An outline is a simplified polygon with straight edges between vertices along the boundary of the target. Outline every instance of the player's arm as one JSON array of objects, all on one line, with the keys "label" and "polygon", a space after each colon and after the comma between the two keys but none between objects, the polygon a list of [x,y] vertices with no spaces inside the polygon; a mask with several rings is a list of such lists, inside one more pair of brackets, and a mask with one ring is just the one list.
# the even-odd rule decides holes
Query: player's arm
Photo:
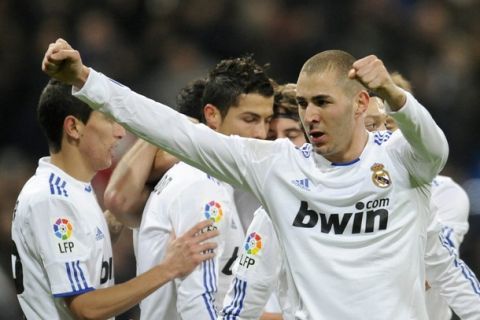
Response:
[{"label": "player's arm", "polygon": [[[263,186],[270,167],[279,153],[279,145],[274,142],[225,136],[217,133],[203,125],[194,125],[185,116],[162,104],[135,93],[128,88],[83,65],[78,52],[74,50],[64,40],[58,40],[47,50],[42,66],[43,70],[49,75],[64,82],[74,85],[74,95],[95,109],[112,117],[130,131],[161,148],[182,160],[216,177],[233,185],[253,188]],[[257,170],[254,175],[246,174],[250,170]],[[256,162],[255,167],[247,165]]]},{"label": "player's arm", "polygon": [[432,180],[444,166],[448,156],[448,144],[442,131],[435,122],[429,113],[413,96],[396,85],[393,81],[388,71],[381,60],[375,56],[371,55],[356,61],[349,73],[349,77],[352,79],[356,78],[361,82],[370,90],[374,92],[386,102],[386,108],[390,115],[395,119],[398,124],[400,129],[408,144],[404,150],[399,150],[400,156],[409,158],[407,165],[414,176],[419,177],[424,183]]},{"label": "player's arm", "polygon": [[233,268],[234,277],[224,301],[220,319],[259,319],[262,315],[265,306],[269,298],[277,285],[281,269],[282,261],[279,244],[272,224],[267,214],[263,209],[258,209],[255,214],[252,222],[247,231],[244,247],[236,261]]},{"label": "player's arm", "polygon": [[125,154],[119,162],[112,173],[104,194],[104,202],[107,209],[120,221],[125,225],[132,228],[137,228],[140,224],[143,209],[150,193],[151,189],[147,186],[147,182],[151,173],[158,148],[143,140],[139,139]]},{"label": "player's arm", "polygon": [[264,312],[260,318],[260,320],[283,320],[283,318],[281,314],[275,313]]},{"label": "player's arm", "polygon": [[465,235],[468,231],[469,227],[468,219],[470,208],[470,204],[468,196],[465,190],[451,179],[447,177],[438,176],[433,182],[431,204],[432,210],[435,210],[438,219],[442,224],[451,228],[450,240],[458,251]]},{"label": "player's arm", "polygon": [[163,285],[173,279],[186,276],[200,264],[206,261],[211,260],[214,256],[213,250],[217,245],[213,242],[204,242],[218,235],[217,231],[203,232],[207,227],[211,225],[211,221],[202,221],[194,226],[183,235],[171,241],[167,250],[166,256],[162,263],[148,271],[124,283],[109,288],[93,290],[83,294],[65,298],[67,304],[74,315],[79,319],[103,319],[115,316],[129,309],[140,302],[144,298]]},{"label": "player's arm", "polygon": [[105,219],[106,219],[109,230],[111,241],[113,243],[114,243],[118,240],[120,236],[124,226],[109,210],[105,210],[104,213]]},{"label": "player's arm", "polygon": [[427,234],[427,245],[425,259],[426,275],[426,279],[430,287],[439,289],[442,297],[447,301],[449,305],[461,319],[466,320],[480,319],[480,288],[480,284],[475,275],[470,269],[458,256],[458,251],[454,248],[449,236],[452,230],[446,227],[439,234],[431,232]]}]

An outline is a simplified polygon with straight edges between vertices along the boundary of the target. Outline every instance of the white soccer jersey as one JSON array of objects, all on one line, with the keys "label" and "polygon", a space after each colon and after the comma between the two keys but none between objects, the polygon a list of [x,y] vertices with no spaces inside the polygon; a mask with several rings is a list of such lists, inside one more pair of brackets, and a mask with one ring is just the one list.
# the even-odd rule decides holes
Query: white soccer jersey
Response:
[{"label": "white soccer jersey", "polygon": [[432,181],[431,214],[431,220],[428,229],[428,240],[425,260],[426,264],[427,280],[432,287],[426,293],[427,310],[430,319],[446,320],[451,319],[452,314],[448,305],[450,305],[462,319],[480,319],[480,284],[473,273],[458,256],[458,249],[468,228],[469,200],[465,191],[449,177],[439,176]]},{"label": "white soccer jersey", "polygon": [[225,241],[233,225],[232,218],[237,215],[233,199],[233,191],[230,186],[182,162],[177,164],[168,171],[158,183],[148,199],[137,236],[137,274],[144,273],[162,261],[166,250],[170,235],[174,231],[176,235],[181,235],[200,221],[210,219],[215,222],[214,227],[220,231],[220,236],[213,240],[219,244],[216,258],[204,262],[185,278],[176,280],[164,285],[142,301],[140,305],[142,319],[216,319],[215,297],[217,293],[220,263],[225,262],[221,259],[230,259],[231,251],[225,258]]},{"label": "white soccer jersey", "polygon": [[81,294],[95,289],[108,287],[114,285],[114,276],[111,242],[107,224],[90,183],[78,181],[57,167],[50,163],[50,158],[41,158],[35,175],[25,184],[18,198],[12,226],[12,237],[16,250],[12,256],[13,273],[17,285],[20,304],[27,319],[74,319],[63,298]]},{"label": "white soccer jersey", "polygon": [[[283,310],[283,320],[293,319],[287,298],[287,288],[285,276],[283,273],[285,271],[279,242],[271,221],[268,215],[262,207],[255,212],[253,220],[248,228],[243,247],[240,252],[239,259],[235,262],[234,269],[234,279],[224,300],[224,307],[219,319],[226,319],[230,320],[239,319],[259,319],[262,314],[267,303],[274,293],[278,293],[279,304]],[[274,312],[282,312],[279,306]]]},{"label": "white soccer jersey", "polygon": [[292,291],[298,292],[298,305],[293,306],[296,315],[302,313],[304,319],[426,319],[424,287],[424,259],[427,215],[430,193],[430,183],[444,165],[448,154],[448,148],[445,137],[426,110],[408,92],[405,105],[398,112],[392,113],[401,130],[392,134],[370,133],[366,146],[358,159],[350,163],[334,164],[314,152],[309,145],[297,149],[287,140],[266,141],[219,135],[205,126],[190,123],[187,118],[170,108],[142,96],[92,70],[87,81],[75,95],[93,107],[112,116],[126,127],[178,157],[227,182],[250,191],[259,199],[270,216],[279,238],[288,272],[293,280]]}]

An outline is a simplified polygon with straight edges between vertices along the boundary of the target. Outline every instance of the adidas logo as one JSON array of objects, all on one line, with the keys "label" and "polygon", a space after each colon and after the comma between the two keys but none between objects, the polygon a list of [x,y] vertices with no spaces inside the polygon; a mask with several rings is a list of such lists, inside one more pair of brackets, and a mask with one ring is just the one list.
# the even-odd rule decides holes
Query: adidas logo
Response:
[{"label": "adidas logo", "polygon": [[96,238],[97,242],[99,240],[105,239],[103,238],[105,237],[101,230],[97,227],[96,232]]},{"label": "adidas logo", "polygon": [[304,190],[309,191],[310,191],[309,184],[309,179],[307,178],[304,179],[292,180],[292,184]]}]

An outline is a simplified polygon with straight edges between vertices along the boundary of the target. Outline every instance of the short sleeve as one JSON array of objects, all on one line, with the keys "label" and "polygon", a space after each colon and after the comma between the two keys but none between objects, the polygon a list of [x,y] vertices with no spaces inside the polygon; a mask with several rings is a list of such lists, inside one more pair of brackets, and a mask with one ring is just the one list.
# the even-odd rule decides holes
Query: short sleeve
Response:
[{"label": "short sleeve", "polygon": [[30,237],[37,249],[48,277],[52,293],[56,297],[62,297],[80,294],[93,290],[92,275],[90,256],[94,247],[91,236],[86,228],[82,224],[82,219],[77,209],[71,202],[61,199],[50,198],[34,205],[31,209],[31,214],[27,222]]}]

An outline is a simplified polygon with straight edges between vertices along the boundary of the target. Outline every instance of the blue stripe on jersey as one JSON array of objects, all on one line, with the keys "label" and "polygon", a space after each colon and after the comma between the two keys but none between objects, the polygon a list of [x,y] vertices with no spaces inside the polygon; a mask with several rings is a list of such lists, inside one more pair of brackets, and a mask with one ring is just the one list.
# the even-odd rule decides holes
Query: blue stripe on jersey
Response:
[{"label": "blue stripe on jersey", "polygon": [[216,320],[216,311],[214,305],[214,297],[212,294],[216,293],[217,289],[217,281],[215,271],[215,263],[213,259],[202,262],[203,277],[203,280],[205,291],[202,295],[208,312],[212,320]]},{"label": "blue stripe on jersey", "polygon": [[57,298],[68,297],[77,295],[82,294],[95,290],[95,288],[90,287],[82,290],[69,292],[57,294],[53,294],[54,297]]},{"label": "blue stripe on jersey", "polygon": [[78,259],[76,263],[76,268],[79,270],[81,278],[83,282],[85,288],[88,288],[88,285],[85,278],[83,271],[80,266],[80,262]]},{"label": "blue stripe on jersey", "polygon": [[71,273],[70,266],[68,262],[65,263],[67,273],[72,289],[72,291],[76,291],[73,281]]},{"label": "blue stripe on jersey", "polygon": [[[66,188],[65,190],[66,183],[67,182],[61,179],[61,178],[57,176],[56,179],[55,178],[55,174],[51,173],[49,177],[50,194],[54,195],[57,193],[66,197],[68,197],[68,194]],[[55,180],[55,182],[54,183],[54,178]]]},{"label": "blue stripe on jersey", "polygon": [[215,311],[213,307],[214,299],[211,294],[207,293],[203,293],[202,296],[204,300],[208,312],[211,320],[215,320],[216,318],[216,316]]},{"label": "blue stripe on jersey", "polygon": [[233,320],[237,318],[243,308],[243,304],[246,293],[246,287],[247,283],[235,277],[234,280],[234,297],[230,304],[223,309],[223,318],[227,320]]},{"label": "blue stripe on jersey", "polygon": [[[80,262],[78,259],[77,261],[67,262],[65,264],[67,274],[72,290],[71,292],[62,293],[52,295],[55,297],[66,297],[80,294],[94,290],[94,287],[89,287],[86,281],[83,271],[80,266]],[[83,282],[84,286],[83,288],[78,278],[77,269]],[[75,277],[75,282],[74,280]]]},{"label": "blue stripe on jersey", "polygon": [[451,227],[444,226],[439,236],[442,244],[449,252],[454,258],[454,263],[455,267],[460,268],[464,276],[470,283],[474,292],[480,296],[480,284],[475,275],[463,261],[458,258],[457,251],[453,245],[453,242],[449,238],[453,231]]},{"label": "blue stripe on jersey", "polygon": [[388,141],[392,134],[392,131],[378,131],[374,132],[374,143],[377,143],[375,144],[380,145],[387,141]]},{"label": "blue stripe on jersey", "polygon": [[358,158],[351,161],[342,163],[336,163],[332,162],[331,165],[334,166],[348,166],[353,164],[361,160],[359,159],[361,158]]},{"label": "blue stripe on jersey", "polygon": [[74,272],[73,272],[76,283],[76,286],[77,284],[79,290],[85,289],[83,288],[82,287],[78,277],[78,273],[75,265],[75,262],[71,262],[72,268]]}]

